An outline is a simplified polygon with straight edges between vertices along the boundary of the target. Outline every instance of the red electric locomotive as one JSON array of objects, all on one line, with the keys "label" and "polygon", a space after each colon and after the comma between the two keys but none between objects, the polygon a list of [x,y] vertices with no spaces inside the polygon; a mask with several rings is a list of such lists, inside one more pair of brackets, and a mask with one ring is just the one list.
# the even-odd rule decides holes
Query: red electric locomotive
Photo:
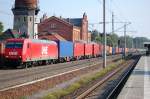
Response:
[{"label": "red electric locomotive", "polygon": [[27,67],[31,65],[35,65],[37,64],[39,65],[44,64],[48,64],[52,62],[55,62],[58,58],[58,47],[56,42],[52,41],[41,40],[29,39],[10,39],[6,41],[5,55],[6,63],[15,63],[20,66],[25,67]]}]

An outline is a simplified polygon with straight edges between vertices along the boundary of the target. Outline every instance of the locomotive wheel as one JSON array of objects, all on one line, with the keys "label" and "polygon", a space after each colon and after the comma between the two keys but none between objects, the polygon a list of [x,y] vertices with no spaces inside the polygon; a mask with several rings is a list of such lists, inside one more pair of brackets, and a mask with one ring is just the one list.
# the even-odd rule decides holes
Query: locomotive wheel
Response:
[{"label": "locomotive wheel", "polygon": [[28,68],[28,63],[24,63],[22,67],[23,68]]},{"label": "locomotive wheel", "polygon": [[46,65],[49,65],[49,61],[47,59],[45,62]]}]

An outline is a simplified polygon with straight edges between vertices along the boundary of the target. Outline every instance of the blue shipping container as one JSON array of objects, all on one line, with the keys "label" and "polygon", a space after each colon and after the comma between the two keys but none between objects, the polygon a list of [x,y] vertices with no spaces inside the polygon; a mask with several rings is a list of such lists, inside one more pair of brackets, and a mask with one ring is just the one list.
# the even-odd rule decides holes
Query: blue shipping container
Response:
[{"label": "blue shipping container", "polygon": [[112,48],[112,55],[115,55],[116,53],[116,48]]},{"label": "blue shipping container", "polygon": [[72,57],[73,55],[73,43],[69,41],[58,41],[59,51],[59,57]]}]

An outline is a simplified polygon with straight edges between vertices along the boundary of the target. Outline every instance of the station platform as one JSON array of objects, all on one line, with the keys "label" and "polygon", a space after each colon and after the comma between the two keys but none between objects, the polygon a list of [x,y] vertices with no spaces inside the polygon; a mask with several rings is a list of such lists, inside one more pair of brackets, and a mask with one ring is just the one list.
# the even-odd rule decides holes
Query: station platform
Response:
[{"label": "station platform", "polygon": [[133,71],[131,75],[127,81],[127,82],[117,98],[118,99],[150,99],[150,56],[142,56],[137,64],[137,65]]}]

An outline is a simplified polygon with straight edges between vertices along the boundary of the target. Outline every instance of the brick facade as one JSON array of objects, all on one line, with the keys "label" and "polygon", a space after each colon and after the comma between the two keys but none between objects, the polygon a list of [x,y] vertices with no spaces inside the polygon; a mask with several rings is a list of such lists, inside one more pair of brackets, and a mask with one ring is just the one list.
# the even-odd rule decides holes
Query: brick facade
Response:
[{"label": "brick facade", "polygon": [[84,13],[82,21],[81,32],[81,39],[84,41],[88,41],[88,24],[87,15]]},{"label": "brick facade", "polygon": [[[43,21],[39,23],[38,28],[39,38],[42,39],[46,37],[48,38],[46,39],[52,40],[52,36],[48,36],[51,35],[55,34],[55,33],[59,35],[63,38],[69,41],[79,41],[81,40],[86,41],[90,41],[88,32],[88,23],[87,16],[84,12],[83,18],[73,18],[75,19],[68,18],[66,19],[60,18],[53,16],[49,18],[45,19],[45,15],[44,15],[43,19],[45,20],[41,19]],[[47,32],[45,35],[41,35],[46,32]]]},{"label": "brick facade", "polygon": [[38,25],[38,30],[40,31],[38,31],[40,35],[39,36],[40,39],[42,39],[41,33],[46,32],[47,32],[47,37],[49,35],[53,35],[55,33],[59,34],[61,36],[67,40],[70,41],[72,41],[72,35],[73,37],[72,32],[72,30],[73,26],[65,22],[64,22],[58,18],[53,16],[49,18],[43,21],[43,22]]}]

